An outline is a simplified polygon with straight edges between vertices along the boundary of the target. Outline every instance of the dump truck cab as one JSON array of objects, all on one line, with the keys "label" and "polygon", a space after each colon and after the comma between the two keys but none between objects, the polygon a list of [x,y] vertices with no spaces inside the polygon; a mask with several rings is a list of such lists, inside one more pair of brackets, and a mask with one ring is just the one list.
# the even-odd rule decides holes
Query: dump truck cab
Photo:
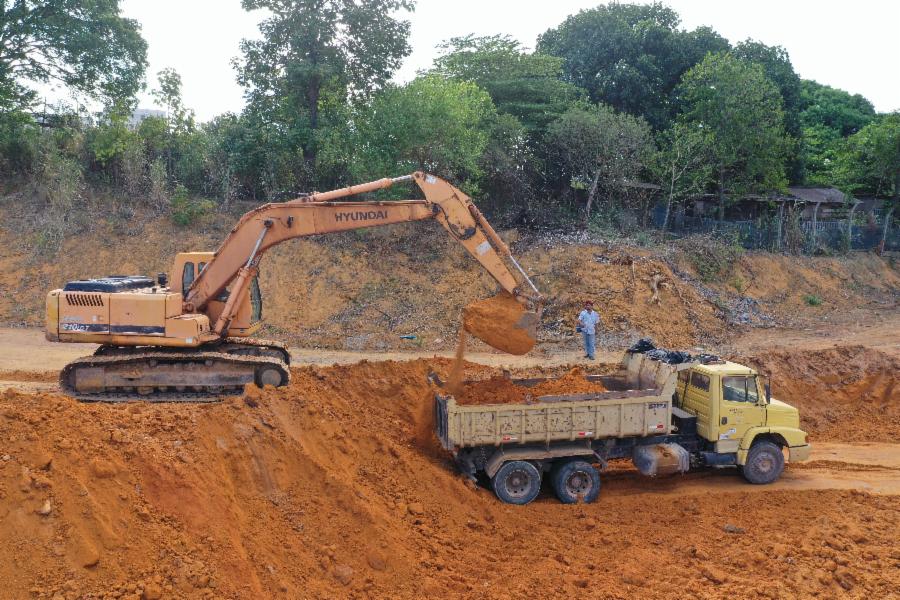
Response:
[{"label": "dump truck cab", "polygon": [[791,461],[805,461],[809,455],[807,435],[800,427],[798,409],[771,397],[768,385],[760,374],[750,367],[729,361],[718,360],[693,365],[690,369],[679,372],[675,399],[675,406],[696,417],[697,435],[707,442],[722,464],[735,464],[742,467],[746,465],[753,447],[765,442],[787,450]]}]

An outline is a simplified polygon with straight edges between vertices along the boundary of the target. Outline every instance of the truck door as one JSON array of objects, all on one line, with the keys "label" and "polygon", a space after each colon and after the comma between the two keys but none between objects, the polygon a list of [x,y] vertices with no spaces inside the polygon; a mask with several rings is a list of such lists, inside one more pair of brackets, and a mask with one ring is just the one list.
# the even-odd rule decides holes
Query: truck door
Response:
[{"label": "truck door", "polygon": [[687,381],[680,381],[683,391],[683,397],[679,398],[682,408],[692,414],[697,416],[697,431],[700,436],[710,441],[716,441],[718,437],[718,428],[716,422],[717,416],[716,411],[717,405],[711,399],[711,377],[707,374],[693,370],[683,371]]},{"label": "truck door", "polygon": [[765,425],[765,406],[760,402],[759,389],[756,375],[741,375],[739,376],[721,376],[721,403],[718,433],[717,452],[736,452],[740,442],[749,428]]}]

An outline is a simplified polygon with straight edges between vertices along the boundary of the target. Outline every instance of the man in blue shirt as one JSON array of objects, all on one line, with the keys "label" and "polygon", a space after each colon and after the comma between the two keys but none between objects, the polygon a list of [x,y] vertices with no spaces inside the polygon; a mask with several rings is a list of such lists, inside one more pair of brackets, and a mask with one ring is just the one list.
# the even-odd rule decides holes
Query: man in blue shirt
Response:
[{"label": "man in blue shirt", "polygon": [[591,360],[595,360],[595,354],[596,326],[600,320],[599,314],[593,310],[593,305],[592,301],[586,301],[584,305],[584,310],[582,310],[578,317],[578,329],[582,334],[584,343],[585,357]]}]

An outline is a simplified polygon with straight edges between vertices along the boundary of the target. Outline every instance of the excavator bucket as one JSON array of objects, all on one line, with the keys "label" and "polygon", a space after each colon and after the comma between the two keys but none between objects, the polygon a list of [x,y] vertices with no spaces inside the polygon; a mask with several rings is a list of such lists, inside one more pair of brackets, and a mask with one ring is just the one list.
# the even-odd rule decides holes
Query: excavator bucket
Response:
[{"label": "excavator bucket", "polygon": [[463,311],[463,326],[466,331],[496,349],[515,355],[524,355],[533,348],[537,340],[537,325],[539,321],[539,315],[528,310],[510,294],[502,293],[495,296],[469,304]]}]

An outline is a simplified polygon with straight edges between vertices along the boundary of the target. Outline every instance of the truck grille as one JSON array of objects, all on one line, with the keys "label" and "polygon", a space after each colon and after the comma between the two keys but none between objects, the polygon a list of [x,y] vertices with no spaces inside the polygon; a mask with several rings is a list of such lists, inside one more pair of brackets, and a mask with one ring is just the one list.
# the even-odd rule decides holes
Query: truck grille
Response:
[{"label": "truck grille", "polygon": [[100,307],[104,306],[102,295],[88,294],[74,294],[70,293],[65,295],[68,305],[73,306],[81,306]]}]

